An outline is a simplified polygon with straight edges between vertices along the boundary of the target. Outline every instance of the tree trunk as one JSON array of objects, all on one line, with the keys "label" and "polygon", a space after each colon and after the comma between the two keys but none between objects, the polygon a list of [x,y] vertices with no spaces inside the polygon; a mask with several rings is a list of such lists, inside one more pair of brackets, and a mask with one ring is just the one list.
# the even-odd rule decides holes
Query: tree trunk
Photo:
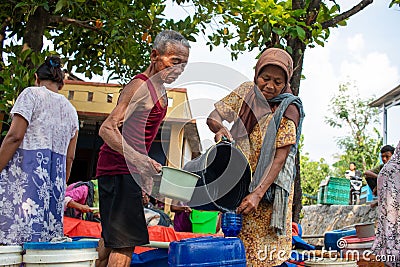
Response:
[{"label": "tree trunk", "polygon": [[299,223],[300,219],[300,215],[302,208],[302,190],[301,186],[300,167],[300,155],[299,151],[297,151],[296,160],[296,176],[294,182],[294,192],[292,210],[292,221],[298,223]]},{"label": "tree trunk", "polygon": [[[302,69],[303,64],[304,54],[306,47],[304,43],[297,38],[288,41],[288,45],[292,48],[292,56],[294,64],[294,70],[293,75],[291,81],[291,87],[293,91],[294,95],[298,95],[299,93]],[[292,221],[298,223],[300,219],[300,213],[302,209],[302,193],[300,171],[300,164],[299,160],[300,156],[299,152],[297,152],[296,161],[296,176],[294,182],[294,191],[292,211]]]},{"label": "tree trunk", "polygon": [[45,28],[49,25],[50,14],[42,7],[37,7],[36,11],[29,18],[26,26],[26,30],[24,36],[24,45],[23,50],[30,48],[35,52],[40,52],[43,46],[43,39]]}]

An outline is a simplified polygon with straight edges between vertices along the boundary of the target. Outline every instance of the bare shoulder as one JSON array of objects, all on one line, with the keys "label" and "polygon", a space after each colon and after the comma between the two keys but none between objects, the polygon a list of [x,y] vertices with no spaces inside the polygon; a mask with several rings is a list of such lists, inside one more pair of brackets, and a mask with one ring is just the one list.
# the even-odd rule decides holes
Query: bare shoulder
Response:
[{"label": "bare shoulder", "polygon": [[146,82],[140,79],[132,79],[129,83],[125,85],[120,94],[120,95],[117,106],[119,103],[128,103],[128,104],[133,100],[137,98],[137,99],[141,99],[147,96],[148,95],[148,91],[147,87]]}]

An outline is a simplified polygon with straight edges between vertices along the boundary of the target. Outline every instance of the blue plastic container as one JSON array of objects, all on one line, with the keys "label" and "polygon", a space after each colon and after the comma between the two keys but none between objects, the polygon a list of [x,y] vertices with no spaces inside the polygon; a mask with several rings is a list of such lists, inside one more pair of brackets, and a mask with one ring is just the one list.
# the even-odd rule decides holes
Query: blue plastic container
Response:
[{"label": "blue plastic container", "polygon": [[241,240],[235,237],[230,238],[214,237],[207,237],[193,238],[172,242],[169,247],[168,260],[169,267],[201,267],[206,266],[208,267],[225,266],[246,267],[246,259],[244,246]]},{"label": "blue plastic container", "polygon": [[94,266],[95,261],[98,257],[98,253],[96,249],[98,245],[98,241],[74,241],[72,242],[64,242],[60,243],[46,242],[28,242],[23,244],[23,247],[26,253],[23,256],[23,262],[25,267],[48,266],[69,266],[73,267]]},{"label": "blue plastic container", "polygon": [[338,229],[340,230],[336,230],[330,231],[325,233],[324,238],[324,245],[325,249],[329,250],[333,250],[340,251],[340,248],[339,248],[337,243],[340,238],[353,235],[357,234],[355,229],[342,230],[344,229]]},{"label": "blue plastic container", "polygon": [[373,201],[374,196],[373,195],[372,191],[368,185],[361,187],[360,202],[360,204],[364,204],[364,203]]},{"label": "blue plastic container", "polygon": [[157,249],[151,250],[138,254],[133,253],[130,267],[167,267],[168,265],[168,249],[162,249],[161,248]]},{"label": "blue plastic container", "polygon": [[242,216],[241,214],[237,214],[234,212],[227,212],[222,214],[221,224],[221,228],[226,238],[227,237],[235,237],[239,234],[242,227]]}]

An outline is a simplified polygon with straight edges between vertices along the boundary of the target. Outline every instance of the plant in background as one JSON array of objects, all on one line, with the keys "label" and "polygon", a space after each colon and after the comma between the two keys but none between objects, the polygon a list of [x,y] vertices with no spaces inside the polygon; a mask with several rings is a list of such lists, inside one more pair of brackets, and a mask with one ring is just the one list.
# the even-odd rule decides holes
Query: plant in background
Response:
[{"label": "plant in background", "polygon": [[314,161],[310,160],[308,153],[303,153],[303,143],[304,137],[302,134],[299,147],[300,153],[300,175],[302,178],[302,185],[303,196],[302,201],[303,205],[309,205],[316,204],[317,200],[316,201],[319,185],[323,179],[331,174],[331,171],[329,166],[323,158],[318,161]]},{"label": "plant in background", "polygon": [[337,156],[339,161],[334,164],[335,170],[335,175],[343,178],[345,170],[347,170],[350,162],[355,162],[359,170],[363,172],[375,166],[379,159],[379,152],[382,145],[382,139],[378,131],[373,125],[379,121],[378,112],[378,108],[373,108],[369,107],[368,103],[372,102],[374,98],[366,99],[362,99],[359,94],[356,86],[348,82],[340,85],[338,94],[333,97],[329,108],[332,114],[330,117],[326,117],[326,121],[332,128],[343,128],[348,131],[348,135],[337,138],[337,145],[344,151],[344,154]]}]

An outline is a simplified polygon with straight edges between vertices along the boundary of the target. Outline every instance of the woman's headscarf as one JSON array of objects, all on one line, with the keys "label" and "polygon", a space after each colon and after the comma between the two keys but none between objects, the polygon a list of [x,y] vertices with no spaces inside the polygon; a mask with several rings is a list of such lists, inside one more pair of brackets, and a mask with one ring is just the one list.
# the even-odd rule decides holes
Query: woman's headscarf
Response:
[{"label": "woman's headscarf", "polygon": [[286,75],[286,87],[288,86],[291,78],[293,74],[293,61],[290,55],[284,50],[277,48],[269,48],[262,53],[259,59],[256,64],[255,69],[254,83],[256,83],[257,79],[260,74],[261,71],[265,66],[270,65],[274,65],[278,66],[283,69]]},{"label": "woman's headscarf", "polygon": [[[264,67],[268,65],[276,65],[283,69],[286,75],[286,84],[281,93],[288,93],[292,94],[292,91],[290,87],[290,80],[293,74],[293,61],[290,55],[284,50],[277,48],[269,48],[262,53],[256,64],[255,69],[254,84],[255,82],[254,90],[251,90],[245,97],[237,119],[232,127],[231,132],[234,139],[237,139],[246,136],[251,133],[254,127],[260,119],[268,113],[271,112],[270,105],[275,105],[264,98],[261,92],[256,85],[257,78]],[[292,120],[297,124],[298,118],[298,113],[295,109],[290,108],[285,112],[285,116]]]}]

